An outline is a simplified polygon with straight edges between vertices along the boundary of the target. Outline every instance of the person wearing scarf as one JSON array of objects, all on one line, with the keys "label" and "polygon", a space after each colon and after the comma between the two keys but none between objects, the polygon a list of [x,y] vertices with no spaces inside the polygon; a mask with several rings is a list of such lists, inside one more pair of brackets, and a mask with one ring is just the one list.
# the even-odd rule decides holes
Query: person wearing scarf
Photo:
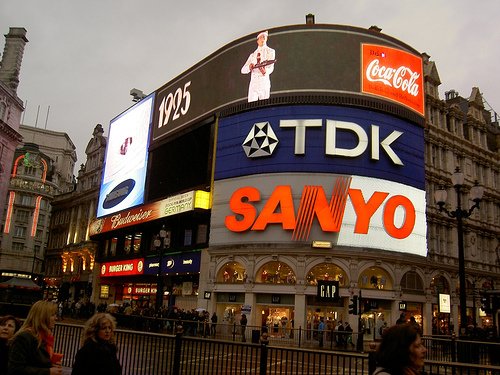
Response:
[{"label": "person wearing scarf", "polygon": [[57,304],[47,301],[37,301],[31,308],[26,319],[20,329],[13,337],[9,353],[8,370],[9,375],[62,375],[62,367],[60,363],[54,363],[51,359],[54,352],[54,337],[52,333],[57,317]]}]

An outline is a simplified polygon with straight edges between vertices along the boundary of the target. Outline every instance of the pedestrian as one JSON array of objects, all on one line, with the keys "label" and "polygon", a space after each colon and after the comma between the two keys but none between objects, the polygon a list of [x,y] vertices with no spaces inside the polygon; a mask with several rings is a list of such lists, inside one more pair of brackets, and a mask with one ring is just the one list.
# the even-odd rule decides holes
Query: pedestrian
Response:
[{"label": "pedestrian", "polygon": [[73,366],[72,375],[119,375],[123,372],[117,356],[117,348],[115,344],[114,333],[116,326],[116,322],[114,317],[107,313],[97,313],[86,322],[83,331],[81,341],[81,346],[76,355]]},{"label": "pedestrian", "polygon": [[242,342],[246,342],[245,332],[246,330],[247,323],[247,319],[245,314],[242,314],[242,316],[240,320],[241,330]]},{"label": "pedestrian", "polygon": [[411,316],[410,319],[410,323],[408,323],[416,328],[419,333],[422,333],[421,328],[419,324],[416,320],[414,316]]},{"label": "pedestrian", "polygon": [[405,324],[406,322],[406,318],[405,313],[401,313],[399,318],[397,319],[396,324]]},{"label": "pedestrian", "polygon": [[346,321],[345,324],[344,330],[346,333],[345,342],[346,346],[347,344],[354,345],[352,341],[352,334],[353,330],[349,322]]},{"label": "pedestrian", "polygon": [[319,347],[322,348],[324,343],[324,335],[325,327],[324,318],[322,317],[321,316],[320,321],[318,327],[318,335]]},{"label": "pedestrian", "polygon": [[421,374],[424,364],[426,349],[421,340],[421,336],[417,329],[409,324],[400,324],[388,328],[383,336],[380,344],[376,353],[377,368],[372,375],[414,375]]},{"label": "pedestrian", "polygon": [[57,305],[52,302],[41,300],[33,304],[22,326],[12,339],[9,352],[8,375],[30,375],[35,374],[62,375],[61,356],[57,360],[53,350],[54,346],[54,337],[52,333],[57,319]]},{"label": "pedestrian", "polygon": [[0,374],[7,374],[8,365],[8,361],[9,341],[19,329],[22,323],[15,317],[11,315],[8,315],[0,318]]},{"label": "pedestrian", "polygon": [[215,311],[214,311],[211,317],[211,334],[214,338],[216,335],[216,330],[217,326],[218,318]]}]

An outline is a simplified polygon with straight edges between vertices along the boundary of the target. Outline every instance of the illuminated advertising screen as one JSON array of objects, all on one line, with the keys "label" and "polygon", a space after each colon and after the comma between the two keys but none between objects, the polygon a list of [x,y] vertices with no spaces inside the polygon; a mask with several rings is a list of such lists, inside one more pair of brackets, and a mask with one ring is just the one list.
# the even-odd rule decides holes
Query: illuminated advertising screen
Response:
[{"label": "illuminated advertising screen", "polygon": [[[315,25],[311,28],[302,25],[270,29],[265,32],[256,32],[226,45],[156,91],[153,126],[153,143],[167,135],[227,107],[246,103],[255,107],[270,103],[277,98],[285,97],[289,100],[298,95],[345,96],[349,95],[361,98],[372,98],[389,101],[408,108],[420,118],[424,117],[423,104],[423,82],[422,61],[419,53],[405,44],[391,37],[359,28],[335,25]],[[384,87],[388,84],[393,85],[390,92]],[[385,59],[375,54],[385,54]],[[364,46],[371,48],[366,51]]]},{"label": "illuminated advertising screen", "polygon": [[97,218],[107,215],[144,203],[144,193],[147,165],[150,129],[151,125],[154,95],[150,95],[114,119],[110,123],[107,147],[97,211]]},{"label": "illuminated advertising screen", "polygon": [[[162,274],[166,275],[180,273],[196,273],[200,272],[201,254],[200,252],[188,252],[190,253],[174,254],[167,254],[162,257]],[[155,257],[151,258],[146,258],[144,274],[158,274],[160,262],[160,257]]]},{"label": "illuminated advertising screen", "polygon": [[426,239],[424,153],[423,128],[392,116],[368,110],[333,106],[284,106],[258,110],[224,118],[219,121],[211,231],[211,245],[227,245],[245,242],[262,243],[276,243],[328,241],[337,246],[374,248],[426,256]]}]

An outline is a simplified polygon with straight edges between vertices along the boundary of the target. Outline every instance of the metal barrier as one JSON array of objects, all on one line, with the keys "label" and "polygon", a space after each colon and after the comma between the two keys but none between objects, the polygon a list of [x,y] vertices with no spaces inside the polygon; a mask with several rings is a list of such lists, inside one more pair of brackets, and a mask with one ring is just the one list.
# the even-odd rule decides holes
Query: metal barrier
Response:
[{"label": "metal barrier", "polygon": [[426,356],[429,360],[451,362],[458,362],[479,364],[500,366],[500,343],[496,342],[488,342],[462,339],[458,339],[454,336],[446,337],[436,337],[424,336],[422,340],[427,350]]},{"label": "metal barrier", "polygon": [[[187,374],[248,374],[267,375],[290,374],[319,375],[334,374],[371,374],[375,368],[375,364],[373,352],[361,353],[331,350],[322,350],[277,346],[270,344],[220,340],[189,336],[184,336],[181,328],[177,334],[164,334],[124,330],[118,329],[116,335],[119,359],[123,367],[123,375],[164,374],[174,375]],[[426,361],[425,370],[428,375],[438,374],[451,375],[471,374],[484,375],[500,375],[500,366],[478,365],[430,360]],[[78,349],[82,330],[82,326],[57,323],[54,330],[55,338],[55,351],[64,353],[63,366],[70,367]]]}]

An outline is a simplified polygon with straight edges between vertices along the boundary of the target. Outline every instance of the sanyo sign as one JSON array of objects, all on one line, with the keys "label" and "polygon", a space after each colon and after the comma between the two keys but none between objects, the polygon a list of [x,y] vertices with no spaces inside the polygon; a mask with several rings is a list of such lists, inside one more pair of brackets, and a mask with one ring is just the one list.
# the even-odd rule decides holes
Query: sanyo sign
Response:
[{"label": "sanyo sign", "polygon": [[327,240],[338,246],[370,247],[426,255],[425,187],[423,152],[423,128],[400,119],[376,112],[349,108],[314,107],[275,108],[238,116],[227,121],[220,121],[216,163],[213,216],[212,238],[223,243],[243,241],[256,242],[274,242]]}]

